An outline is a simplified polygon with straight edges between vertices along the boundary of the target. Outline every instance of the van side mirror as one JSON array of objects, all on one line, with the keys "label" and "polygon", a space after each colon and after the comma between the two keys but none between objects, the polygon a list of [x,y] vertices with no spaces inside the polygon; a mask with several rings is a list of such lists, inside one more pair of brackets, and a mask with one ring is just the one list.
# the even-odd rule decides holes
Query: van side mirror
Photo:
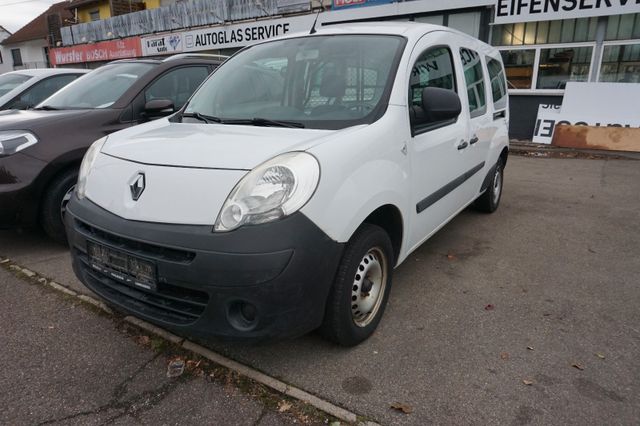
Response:
[{"label": "van side mirror", "polygon": [[461,114],[461,104],[460,99],[456,92],[451,90],[434,87],[427,87],[422,90],[421,106],[413,106],[411,112],[411,121],[413,125],[426,125],[454,120]]},{"label": "van side mirror", "polygon": [[158,118],[172,114],[175,110],[174,105],[172,100],[166,99],[154,99],[146,103],[144,107],[144,114],[145,118],[151,119]]}]

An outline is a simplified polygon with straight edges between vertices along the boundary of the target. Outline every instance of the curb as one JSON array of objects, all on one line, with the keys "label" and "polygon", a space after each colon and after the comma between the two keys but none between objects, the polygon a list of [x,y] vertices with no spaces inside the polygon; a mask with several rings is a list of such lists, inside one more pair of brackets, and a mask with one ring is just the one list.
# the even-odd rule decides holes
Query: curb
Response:
[{"label": "curb", "polygon": [[[285,395],[298,400],[328,414],[333,417],[350,423],[368,426],[380,426],[376,423],[371,421],[359,422],[357,415],[328,401],[272,377],[253,368],[224,356],[202,346],[173,334],[153,324],[132,316],[125,316],[124,321],[155,335],[174,344],[180,345],[184,349],[204,357],[215,363]],[[100,309],[109,315],[113,315],[113,311],[103,302],[87,295],[79,294],[63,285],[39,275],[38,273],[22,267],[13,262],[8,258],[0,258],[0,265],[6,266],[10,271],[21,273],[34,281],[66,295],[73,297]]]}]

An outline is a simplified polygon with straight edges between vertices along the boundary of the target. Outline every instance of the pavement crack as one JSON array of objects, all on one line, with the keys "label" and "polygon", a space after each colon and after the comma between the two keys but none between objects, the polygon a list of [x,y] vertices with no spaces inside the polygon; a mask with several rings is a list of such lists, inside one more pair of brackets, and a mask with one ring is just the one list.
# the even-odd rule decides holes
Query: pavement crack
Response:
[{"label": "pavement crack", "polygon": [[263,405],[262,410],[260,414],[256,420],[253,424],[253,426],[258,426],[267,413],[268,411],[267,407]]},{"label": "pavement crack", "polygon": [[157,353],[152,357],[141,365],[130,375],[115,387],[110,401],[92,410],[83,411],[69,415],[48,420],[38,423],[38,425],[46,425],[69,420],[80,417],[92,415],[97,415],[111,410],[122,411],[106,420],[101,424],[110,424],[118,419],[127,415],[135,416],[141,413],[153,408],[165,398],[180,383],[184,381],[180,379],[176,380],[172,380],[154,389],[145,391],[122,400],[121,399],[126,393],[128,385],[149,365],[163,354]]}]

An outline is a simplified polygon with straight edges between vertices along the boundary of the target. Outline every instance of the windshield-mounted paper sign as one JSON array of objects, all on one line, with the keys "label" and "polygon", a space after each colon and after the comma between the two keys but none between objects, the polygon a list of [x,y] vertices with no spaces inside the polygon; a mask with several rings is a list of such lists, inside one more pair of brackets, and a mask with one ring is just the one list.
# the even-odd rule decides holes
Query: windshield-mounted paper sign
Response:
[{"label": "windshield-mounted paper sign", "polygon": [[494,24],[500,24],[565,19],[587,17],[615,15],[640,12],[640,0],[496,0]]},{"label": "windshield-mounted paper sign", "polygon": [[562,104],[563,105],[554,105],[540,104],[532,138],[533,143],[551,144],[556,126],[563,125],[607,127],[640,128],[640,115],[638,114],[637,103],[640,98],[640,85],[625,83],[596,83],[568,82]]}]

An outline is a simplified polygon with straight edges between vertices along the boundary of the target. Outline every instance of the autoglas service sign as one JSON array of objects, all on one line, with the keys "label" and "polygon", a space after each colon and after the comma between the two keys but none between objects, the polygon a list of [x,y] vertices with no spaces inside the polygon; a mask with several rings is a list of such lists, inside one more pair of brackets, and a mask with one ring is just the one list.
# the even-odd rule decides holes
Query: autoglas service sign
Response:
[{"label": "autoglas service sign", "polygon": [[144,56],[149,56],[171,54],[182,52],[183,48],[183,36],[179,33],[172,33],[161,36],[145,37],[141,39],[142,50]]},{"label": "autoglas service sign", "polygon": [[604,16],[640,12],[640,0],[497,0],[495,8],[495,23],[499,24],[563,19],[598,16]]},{"label": "autoglas service sign", "polygon": [[187,52],[214,49],[220,49],[242,47],[253,43],[270,39],[287,34],[296,32],[309,31],[315,18],[315,15],[310,14],[302,16],[272,20],[262,20],[243,24],[222,26],[213,27],[205,29],[190,31],[183,33],[183,40],[184,46],[183,50]]}]

